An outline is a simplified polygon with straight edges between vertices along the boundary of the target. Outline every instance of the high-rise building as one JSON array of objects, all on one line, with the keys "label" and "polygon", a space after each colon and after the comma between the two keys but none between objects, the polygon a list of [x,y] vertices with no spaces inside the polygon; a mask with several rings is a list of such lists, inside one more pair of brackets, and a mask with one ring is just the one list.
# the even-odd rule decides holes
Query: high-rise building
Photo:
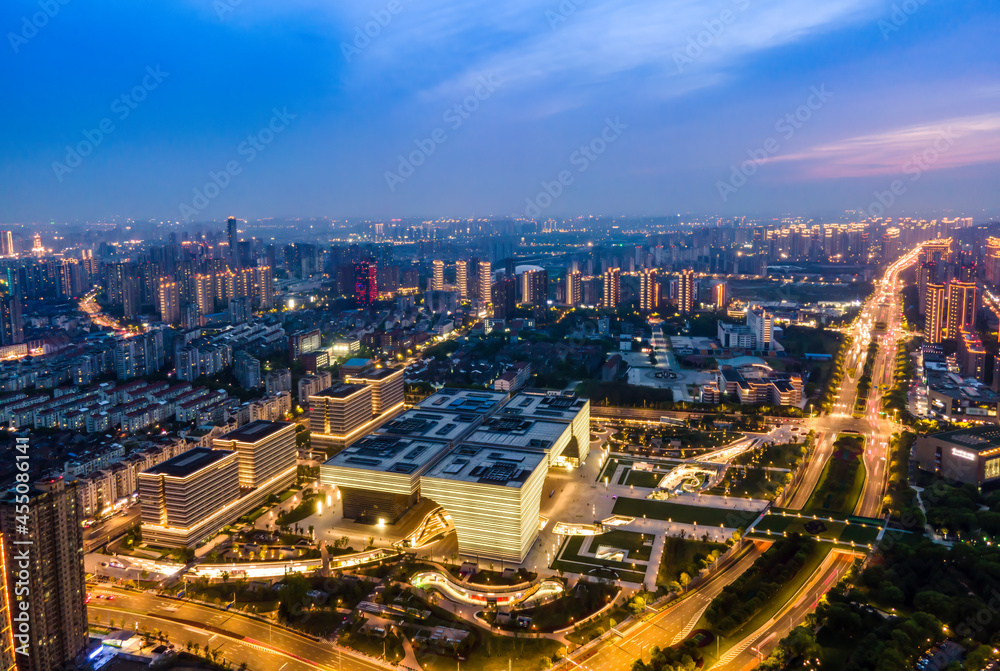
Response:
[{"label": "high-rise building", "polygon": [[24,339],[22,305],[20,296],[9,295],[0,297],[0,344],[5,346],[23,343]]},{"label": "high-rise building", "polygon": [[720,310],[725,309],[729,302],[728,291],[728,283],[724,281],[716,284],[712,287],[713,302],[716,310]]},{"label": "high-rise building", "polygon": [[994,237],[988,237],[984,251],[984,275],[987,283],[994,286],[1000,285],[1000,238]]},{"label": "high-rise building", "polygon": [[256,389],[262,386],[261,368],[260,361],[245,351],[241,350],[235,354],[233,362],[233,369],[234,375],[242,388],[246,389]]},{"label": "high-rise building", "polygon": [[678,295],[677,293],[678,308],[681,314],[689,314],[693,312],[694,308],[695,291],[694,286],[694,271],[690,269],[683,270],[678,279]]},{"label": "high-rise building", "polygon": [[180,294],[178,285],[176,281],[173,277],[161,277],[159,280],[159,310],[162,322],[169,324],[175,324],[179,323],[181,318],[180,301]]},{"label": "high-rise building", "polygon": [[926,287],[925,310],[925,339],[928,344],[940,343],[944,338],[946,320],[946,294],[944,284],[930,283]]},{"label": "high-rise building", "polygon": [[658,273],[656,269],[645,269],[640,274],[640,310],[647,312],[652,312],[659,308],[661,300],[661,286],[659,282]]},{"label": "high-rise building", "polygon": [[978,335],[962,331],[958,336],[958,351],[960,360],[961,372],[964,377],[972,377],[983,382],[985,370],[985,364],[987,353]]},{"label": "high-rise building", "polygon": [[602,302],[602,307],[606,308],[615,309],[619,306],[621,299],[621,269],[616,267],[605,270],[603,277],[604,290]]},{"label": "high-rise building", "polygon": [[229,217],[227,221],[227,234],[229,249],[229,255],[235,266],[239,260],[238,247],[238,234],[237,221],[235,217]]},{"label": "high-rise building", "polygon": [[490,303],[492,299],[493,275],[491,262],[483,260],[478,263],[478,295],[481,304],[485,305]]},{"label": "high-rise building", "polygon": [[437,291],[444,291],[444,262],[440,260],[434,260],[432,263],[433,273],[431,287],[432,290]]},{"label": "high-rise building", "polygon": [[890,263],[894,261],[899,257],[900,245],[900,230],[894,227],[890,227],[884,232],[882,238],[882,259],[883,263]]},{"label": "high-rise building", "polygon": [[229,313],[230,323],[234,325],[240,324],[249,321],[251,313],[247,298],[234,298],[229,301]]},{"label": "high-rise building", "polygon": [[578,271],[572,271],[567,274],[566,279],[566,304],[572,307],[576,307],[580,305],[582,300],[582,273]]},{"label": "high-rise building", "polygon": [[947,327],[947,338],[958,339],[960,333],[964,331],[973,332],[979,304],[978,290],[975,282],[969,282],[956,280],[949,283],[948,288]]},{"label": "high-rise building", "polygon": [[458,260],[456,263],[456,282],[458,286],[459,298],[466,301],[469,297],[469,286],[468,282],[469,278],[468,273],[468,262],[464,260]]},{"label": "high-rise building", "polygon": [[505,276],[494,283],[491,289],[491,296],[492,312],[493,318],[508,320],[512,318],[516,313],[516,281],[513,277]]},{"label": "high-rise building", "polygon": [[0,231],[0,253],[4,256],[15,256],[14,246],[12,232],[11,230]]},{"label": "high-rise building", "polygon": [[769,350],[773,349],[772,343],[773,325],[773,318],[771,314],[762,308],[758,307],[748,308],[746,317],[747,321],[747,325],[750,329],[755,342],[756,349],[761,350]]},{"label": "high-rise building", "polygon": [[548,275],[547,271],[539,269],[530,269],[522,272],[522,302],[538,306],[543,306],[547,304],[548,294]]},{"label": "high-rise building", "polygon": [[372,388],[372,414],[379,415],[402,407],[404,400],[404,368],[398,369],[387,367],[373,369],[353,375],[344,375],[344,382],[364,384]]},{"label": "high-rise building", "polygon": [[[0,530],[2,534],[5,580],[9,588],[7,605],[17,604],[17,613],[10,613],[15,623],[27,621],[27,630],[19,626],[14,635],[17,648],[26,652],[16,655],[18,669],[24,671],[51,671],[82,666],[77,658],[84,652],[88,639],[88,631],[82,525],[84,517],[76,481],[68,483],[61,477],[37,482],[25,492],[11,488],[0,503]],[[6,637],[0,647],[5,649],[10,645]]]},{"label": "high-rise building", "polygon": [[376,302],[378,294],[377,281],[377,268],[376,264],[368,262],[360,262],[354,264],[355,299],[358,305],[362,307],[367,307],[371,306]]}]

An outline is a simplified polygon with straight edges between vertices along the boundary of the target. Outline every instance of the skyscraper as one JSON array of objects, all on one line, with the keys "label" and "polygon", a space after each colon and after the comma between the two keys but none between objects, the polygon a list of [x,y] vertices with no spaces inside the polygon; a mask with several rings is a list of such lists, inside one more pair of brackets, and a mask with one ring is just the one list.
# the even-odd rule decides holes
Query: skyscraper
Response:
[{"label": "skyscraper", "polygon": [[604,293],[602,301],[602,307],[607,308],[615,309],[619,306],[621,298],[620,281],[621,271],[618,267],[606,269],[603,276],[604,286]]},{"label": "skyscraper", "polygon": [[491,261],[479,261],[478,273],[479,297],[480,302],[485,305],[490,303],[492,299],[492,293],[493,277]]},{"label": "skyscraper", "polygon": [[432,265],[433,271],[431,289],[435,291],[444,291],[444,262],[440,260],[433,260]]},{"label": "skyscraper", "polygon": [[[201,315],[207,315],[214,312],[214,302],[215,296],[213,278],[209,275],[198,273],[194,278],[194,294],[195,302]],[[245,293],[241,292],[241,296],[245,296]],[[238,275],[242,277],[243,273]]]},{"label": "skyscraper", "polygon": [[976,283],[956,280],[949,283],[948,288],[947,327],[947,338],[957,339],[962,331],[973,332],[978,306],[978,293]]},{"label": "skyscraper", "polygon": [[372,305],[376,302],[378,294],[377,283],[377,266],[373,263],[365,261],[354,264],[355,296],[358,306],[367,307]]},{"label": "skyscraper", "polygon": [[14,256],[15,254],[13,242],[12,231],[10,230],[0,231],[0,253],[4,256]]},{"label": "skyscraper", "polygon": [[582,297],[582,274],[578,271],[572,271],[567,274],[566,279],[566,302],[568,306],[575,307],[581,303]]},{"label": "skyscraper", "polygon": [[946,320],[945,307],[945,285],[930,282],[926,286],[925,311],[925,341],[932,344],[941,342],[944,337],[944,328]]},{"label": "skyscraper", "polygon": [[678,307],[681,314],[690,314],[694,308],[694,271],[691,269],[686,269],[680,274],[678,282]]},{"label": "skyscraper", "polygon": [[640,309],[646,312],[651,312],[658,309],[661,301],[661,287],[658,277],[658,273],[656,269],[648,269],[640,272]]},{"label": "skyscraper", "polygon": [[455,265],[456,267],[456,280],[458,287],[459,295],[460,299],[465,300],[469,298],[468,273],[468,262],[464,260],[458,260]]},{"label": "skyscraper", "polygon": [[724,281],[716,284],[712,289],[714,307],[718,310],[724,309],[728,304],[728,283]]},{"label": "skyscraper", "polygon": [[[9,491],[0,502],[0,519],[7,586],[27,582],[29,599],[17,598],[18,612],[27,612],[30,633],[15,636],[16,646],[27,646],[27,655],[16,655],[20,671],[47,671],[65,668],[79,668],[74,659],[86,649],[88,628],[85,601],[85,580],[82,526],[83,514],[79,500],[76,482],[66,483],[61,476],[35,483],[25,492]],[[29,546],[18,542],[31,541]]]},{"label": "skyscraper", "polygon": [[514,316],[516,307],[516,281],[513,277],[505,276],[492,285],[491,292],[492,314],[495,319],[500,319],[509,320]]},{"label": "skyscraper", "polygon": [[540,270],[530,269],[523,272],[521,276],[522,282],[522,302],[538,306],[543,306],[547,304],[548,294],[548,273],[544,270]]},{"label": "skyscraper", "polygon": [[227,221],[227,233],[230,259],[231,259],[234,265],[238,263],[239,254],[238,253],[238,236],[237,221],[235,217],[229,217]]}]

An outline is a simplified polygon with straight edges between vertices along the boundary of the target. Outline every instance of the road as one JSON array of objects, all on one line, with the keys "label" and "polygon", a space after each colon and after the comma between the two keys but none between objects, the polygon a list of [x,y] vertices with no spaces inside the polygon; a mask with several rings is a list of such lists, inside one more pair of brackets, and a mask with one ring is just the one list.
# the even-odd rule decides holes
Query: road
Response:
[{"label": "road", "polygon": [[140,506],[137,504],[128,509],[128,513],[125,517],[119,513],[104,521],[85,530],[83,536],[85,551],[90,552],[95,548],[105,544],[125,534],[128,529],[139,523],[140,511]]},{"label": "road", "polygon": [[[654,646],[665,647],[678,643],[688,636],[710,603],[724,588],[750,567],[761,554],[768,544],[752,544],[736,561],[676,603],[645,622],[629,628],[622,637],[611,636],[606,643],[574,660],[580,667],[593,671],[601,671],[615,669],[631,669],[633,662],[641,656],[648,660],[650,649]],[[565,670],[576,667],[569,664],[553,667]]]},{"label": "road", "polygon": [[[310,669],[345,669],[349,671],[370,671],[387,668],[377,661],[359,658],[343,653],[333,646],[238,614],[226,612],[189,602],[169,599],[155,595],[100,586],[90,588],[95,596],[87,606],[91,620],[107,624],[112,617],[119,626],[162,630],[176,647],[183,649],[188,641],[202,645],[209,642],[213,649],[221,646],[220,653],[238,666],[241,661],[246,661],[251,669],[284,669],[291,671]],[[114,600],[98,599],[98,594],[115,596]]]}]

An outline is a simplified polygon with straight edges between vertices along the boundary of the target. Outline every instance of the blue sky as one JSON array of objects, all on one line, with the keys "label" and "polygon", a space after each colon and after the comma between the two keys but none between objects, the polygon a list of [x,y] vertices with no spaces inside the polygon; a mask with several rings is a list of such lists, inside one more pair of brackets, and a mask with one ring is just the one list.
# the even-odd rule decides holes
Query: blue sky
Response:
[{"label": "blue sky", "polygon": [[533,202],[541,215],[673,213],[834,216],[847,209],[864,210],[897,179],[906,186],[887,212],[891,216],[940,210],[995,217],[1000,208],[1000,9],[988,1],[921,0],[610,0],[473,2],[469,0],[383,0],[343,3],[315,0],[179,0],[163,3],[70,0],[10,1],[1,7],[0,82],[4,95],[0,141],[0,223],[112,217],[217,219],[231,213],[243,217],[290,216],[370,217],[523,215]]}]

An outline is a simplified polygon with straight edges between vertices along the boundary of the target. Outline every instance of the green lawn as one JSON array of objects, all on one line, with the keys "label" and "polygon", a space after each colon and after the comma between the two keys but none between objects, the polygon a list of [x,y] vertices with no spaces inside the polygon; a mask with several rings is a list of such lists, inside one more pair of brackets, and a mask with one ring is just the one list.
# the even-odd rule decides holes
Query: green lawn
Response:
[{"label": "green lawn", "polygon": [[597,482],[603,482],[606,476],[610,480],[619,464],[629,466],[632,464],[632,460],[617,458],[610,458],[605,464],[597,478]]},{"label": "green lawn", "polygon": [[[609,569],[615,571],[621,579],[642,584],[645,578],[645,565],[640,563],[601,560],[581,554],[585,541],[592,541],[600,537],[578,536],[570,536],[564,542],[560,558],[552,562],[551,568],[579,574],[589,575],[596,569]],[[595,545],[589,547],[597,549]]]},{"label": "green lawn", "polygon": [[635,499],[619,497],[613,508],[613,514],[637,517],[647,517],[651,519],[689,524],[696,524],[708,527],[717,527],[721,525],[730,528],[746,527],[760,515],[757,511],[744,511],[674,503],[670,501],[659,501],[647,499]]},{"label": "green lawn", "polygon": [[649,560],[652,549],[652,545],[646,545],[645,541],[653,539],[652,535],[622,530],[614,530],[594,537],[590,547],[595,548],[599,545],[604,545],[629,551],[627,557],[632,560],[645,562]]},{"label": "green lawn", "polygon": [[680,573],[686,573],[692,578],[696,576],[700,570],[708,565],[705,561],[713,551],[724,553],[727,547],[724,543],[713,543],[675,537],[667,537],[664,541],[664,547],[656,581],[658,585],[665,585],[680,579]]},{"label": "green lawn", "polygon": [[632,468],[625,479],[624,484],[637,487],[650,488],[656,488],[656,487],[665,474],[664,472],[638,471]]},{"label": "green lawn", "polygon": [[738,474],[741,470],[737,468],[730,468],[724,481],[709,490],[708,494],[722,495],[726,493],[725,480],[731,483],[728,491],[728,495],[744,498],[748,497],[758,499],[772,500],[778,487],[783,486],[785,472],[751,468],[746,469],[746,476],[741,478]]},{"label": "green lawn", "polygon": [[834,443],[834,450],[825,467],[819,482],[805,505],[804,510],[849,515],[854,511],[863,489],[865,478],[865,469],[862,458],[864,447],[864,437],[855,435],[841,434]]}]

